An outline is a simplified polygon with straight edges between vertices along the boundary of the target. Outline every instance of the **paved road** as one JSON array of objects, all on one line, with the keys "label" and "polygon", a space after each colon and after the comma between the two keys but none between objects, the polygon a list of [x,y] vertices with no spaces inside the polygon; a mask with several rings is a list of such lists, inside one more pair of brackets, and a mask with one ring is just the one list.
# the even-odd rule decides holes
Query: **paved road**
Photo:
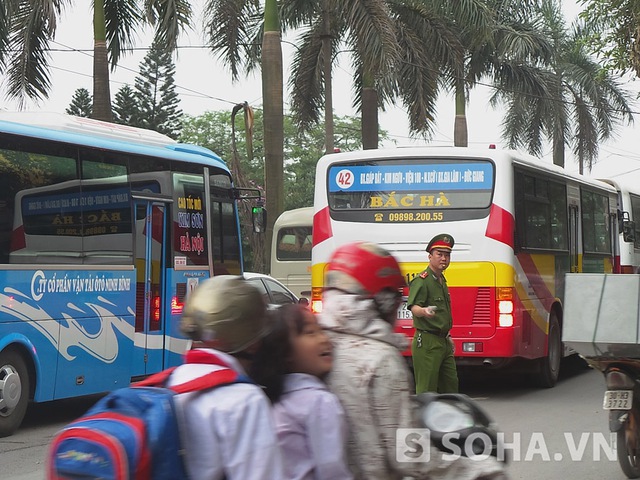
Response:
[{"label": "paved road", "polygon": [[506,441],[513,444],[510,453],[517,457],[510,463],[509,472],[511,479],[584,480],[609,480],[626,479],[615,458],[615,444],[608,429],[608,413],[602,409],[602,399],[605,389],[604,378],[600,372],[587,368],[578,358],[564,360],[560,380],[554,389],[541,389],[530,387],[527,377],[518,374],[495,376],[480,376],[467,382],[463,387],[469,395],[477,399],[490,413],[504,432]]},{"label": "paved road", "polygon": [[[504,431],[506,443],[511,443],[510,456],[516,458],[510,463],[509,472],[512,479],[578,480],[625,479],[616,461],[607,458],[606,454],[611,452],[606,412],[601,409],[604,381],[600,373],[580,366],[573,362],[564,363],[561,379],[554,389],[540,389],[529,386],[527,377],[517,374],[494,374],[486,375],[475,373],[461,383],[463,391],[479,401]],[[53,435],[60,427],[79,415],[94,402],[95,398],[56,402],[31,406],[25,423],[19,432],[12,437],[0,439],[1,478],[15,480],[40,480],[44,479],[46,448]]]}]

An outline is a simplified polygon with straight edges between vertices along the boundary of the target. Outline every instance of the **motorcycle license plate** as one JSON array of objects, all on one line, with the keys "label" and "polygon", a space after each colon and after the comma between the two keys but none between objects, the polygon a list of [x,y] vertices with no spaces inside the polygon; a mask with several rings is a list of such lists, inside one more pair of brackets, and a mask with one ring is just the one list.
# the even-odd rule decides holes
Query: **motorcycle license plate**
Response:
[{"label": "motorcycle license plate", "polygon": [[611,390],[605,392],[603,403],[603,409],[608,410],[630,410],[632,407],[633,391],[629,390]]}]

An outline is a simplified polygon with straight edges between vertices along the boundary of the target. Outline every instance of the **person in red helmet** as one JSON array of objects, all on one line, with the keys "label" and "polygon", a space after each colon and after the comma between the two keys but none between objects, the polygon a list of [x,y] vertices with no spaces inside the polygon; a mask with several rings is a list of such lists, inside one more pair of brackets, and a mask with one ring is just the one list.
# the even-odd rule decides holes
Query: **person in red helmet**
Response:
[{"label": "person in red helmet", "polygon": [[327,330],[334,345],[334,367],[325,379],[329,388],[340,400],[345,411],[348,425],[347,458],[355,479],[370,480],[392,480],[407,477],[418,479],[507,479],[503,466],[492,457],[480,460],[461,456],[457,457],[445,456],[433,445],[427,462],[405,462],[397,457],[396,434],[400,428],[420,428],[417,419],[416,404],[412,399],[412,384],[410,372],[400,352],[407,346],[403,335],[394,333],[393,325],[402,296],[400,289],[407,285],[398,263],[390,253],[376,244],[368,242],[357,242],[338,247],[331,257],[325,271],[325,288],[323,294],[323,309],[319,317],[320,324]]}]

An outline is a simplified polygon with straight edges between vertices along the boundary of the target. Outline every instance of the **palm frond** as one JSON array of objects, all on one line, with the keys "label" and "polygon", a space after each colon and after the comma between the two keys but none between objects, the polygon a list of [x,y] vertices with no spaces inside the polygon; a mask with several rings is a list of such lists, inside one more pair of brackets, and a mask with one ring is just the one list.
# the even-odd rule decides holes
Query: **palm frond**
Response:
[{"label": "palm frond", "polygon": [[323,84],[323,55],[322,40],[320,34],[323,26],[316,24],[300,36],[297,41],[298,47],[292,62],[292,74],[289,81],[291,108],[295,122],[302,131],[306,131],[313,125],[318,123],[323,106],[324,91]]},{"label": "palm frond", "polygon": [[192,12],[190,2],[183,0],[145,0],[146,21],[155,27],[155,41],[159,42],[169,51],[175,50],[180,34],[190,27]]},{"label": "palm frond", "polygon": [[254,38],[256,23],[261,18],[259,5],[249,0],[208,0],[204,8],[205,26],[205,32],[210,48],[225,64],[230,70],[232,78],[236,82],[239,78],[240,70],[253,49],[252,42]]},{"label": "palm frond", "polygon": [[386,74],[394,68],[400,55],[399,47],[393,22],[386,4],[385,0],[372,0],[365,2],[358,0],[344,0],[342,13],[350,33],[346,42],[353,50],[358,52],[367,74],[376,77]]},{"label": "palm frond", "polygon": [[7,97],[18,100],[21,109],[29,98],[38,100],[48,98],[48,93],[51,87],[49,61],[49,43],[55,31],[57,17],[66,3],[66,0],[50,1],[41,0],[35,2],[17,1],[4,11],[11,14],[7,46],[9,51],[13,52],[7,71]]},{"label": "palm frond", "polygon": [[109,61],[112,69],[116,67],[123,54],[127,51],[132,49],[135,43],[135,36],[138,29],[144,20],[143,13],[136,0],[104,0],[105,27],[105,31]]}]

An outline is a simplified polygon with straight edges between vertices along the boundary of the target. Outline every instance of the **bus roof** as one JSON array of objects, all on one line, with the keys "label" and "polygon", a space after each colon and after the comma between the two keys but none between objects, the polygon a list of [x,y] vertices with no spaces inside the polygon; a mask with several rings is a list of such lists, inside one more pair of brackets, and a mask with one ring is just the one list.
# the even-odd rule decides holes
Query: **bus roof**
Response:
[{"label": "bus roof", "polygon": [[277,226],[295,226],[312,225],[313,207],[303,207],[300,208],[284,211],[276,220],[274,227]]},{"label": "bus roof", "polygon": [[206,148],[195,145],[179,143],[167,136],[154,131],[81,117],[51,112],[12,112],[0,111],[0,132],[14,134],[77,145],[82,145],[115,151],[159,157],[191,163],[195,162],[227,170],[226,164],[217,154]]},{"label": "bus roof", "polygon": [[615,179],[607,178],[601,178],[598,180],[609,184],[616,188],[619,191],[631,193],[640,194],[640,188],[637,181],[632,178],[628,178],[620,177]]},{"label": "bus roof", "polygon": [[483,158],[500,159],[535,169],[555,173],[575,180],[582,183],[609,190],[614,190],[609,182],[605,182],[601,180],[570,172],[559,166],[546,162],[539,158],[528,154],[511,150],[471,148],[465,147],[420,146],[401,147],[361,150],[324,155],[318,162],[318,166],[325,170],[330,163],[343,162],[371,159],[392,158],[432,157],[451,158],[467,157],[472,158]]}]

